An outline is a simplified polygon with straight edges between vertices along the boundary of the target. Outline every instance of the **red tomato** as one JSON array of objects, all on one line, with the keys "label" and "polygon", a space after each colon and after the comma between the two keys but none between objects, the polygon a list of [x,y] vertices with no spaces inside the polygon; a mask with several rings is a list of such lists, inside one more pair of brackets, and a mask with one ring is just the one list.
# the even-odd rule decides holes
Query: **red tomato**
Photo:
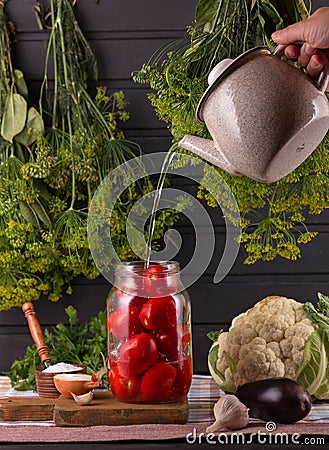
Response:
[{"label": "red tomato", "polygon": [[192,357],[182,357],[179,362],[179,363],[175,365],[177,374],[175,381],[172,387],[172,391],[175,393],[177,398],[185,395],[188,393],[192,380]]},{"label": "red tomato", "polygon": [[117,398],[122,401],[127,401],[132,400],[139,394],[140,390],[140,377],[132,375],[128,377],[122,376],[118,371],[116,367],[110,369],[108,379],[109,377],[109,383],[113,394]]},{"label": "red tomato", "polygon": [[150,330],[155,331],[160,331],[170,327],[176,322],[176,305],[174,299],[170,296],[163,297],[153,298],[147,301],[143,307],[140,313],[140,320],[144,327]]},{"label": "red tomato", "polygon": [[140,308],[147,302],[148,298],[146,297],[133,296],[127,295],[127,296],[120,299],[118,303],[119,306],[128,305],[132,305],[137,307]]},{"label": "red tomato", "polygon": [[120,373],[126,376],[142,373],[150,367],[152,363],[154,363],[158,355],[158,345],[156,339],[151,334],[145,333],[139,333],[141,334],[136,334],[128,339],[125,343],[123,343],[120,349],[119,361],[118,364]]},{"label": "red tomato", "polygon": [[133,305],[139,308],[143,308],[141,307],[148,301],[148,297],[143,297],[135,296],[130,300],[129,304]]},{"label": "red tomato", "polygon": [[191,339],[191,334],[183,323],[178,324],[174,323],[171,327],[167,328],[156,333],[155,336],[157,340],[159,349],[159,353],[163,355],[167,361],[177,361],[180,352],[183,352]]},{"label": "red tomato", "polygon": [[111,314],[108,321],[108,325],[109,329],[115,337],[121,341],[123,341],[135,334],[141,333],[143,331],[143,327],[140,321],[139,316],[140,309],[138,307],[131,305],[125,306],[118,306]]},{"label": "red tomato", "polygon": [[177,328],[176,324],[172,324],[174,325],[170,327],[155,334],[158,343],[159,351],[165,358],[168,361],[176,361],[178,357],[178,341]]},{"label": "red tomato", "polygon": [[170,274],[166,273],[165,267],[159,264],[160,265],[155,265],[148,268],[145,274],[144,288],[149,295],[153,297],[158,297],[176,293],[178,289],[178,279],[176,274]]},{"label": "red tomato", "polygon": [[168,395],[175,381],[176,375],[176,370],[173,366],[165,362],[161,362],[156,364],[147,371],[142,378],[141,385],[141,391],[149,400],[154,401],[164,400]]}]

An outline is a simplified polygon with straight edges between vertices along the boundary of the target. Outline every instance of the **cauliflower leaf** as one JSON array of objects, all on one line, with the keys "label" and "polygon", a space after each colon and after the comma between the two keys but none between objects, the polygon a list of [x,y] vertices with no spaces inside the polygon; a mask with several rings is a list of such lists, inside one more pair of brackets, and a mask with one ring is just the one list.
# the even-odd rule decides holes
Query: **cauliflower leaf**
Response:
[{"label": "cauliflower leaf", "polygon": [[308,390],[309,394],[319,399],[329,399],[328,359],[329,355],[329,342],[326,333],[321,329],[317,329],[312,334],[306,343],[304,349],[304,356],[303,361],[296,373],[295,380],[302,385]]}]

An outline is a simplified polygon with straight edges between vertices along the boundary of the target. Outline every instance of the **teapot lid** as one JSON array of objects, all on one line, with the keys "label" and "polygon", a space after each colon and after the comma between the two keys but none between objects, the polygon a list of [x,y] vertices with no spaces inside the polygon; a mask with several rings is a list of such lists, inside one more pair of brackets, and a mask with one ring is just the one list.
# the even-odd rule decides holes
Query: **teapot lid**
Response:
[{"label": "teapot lid", "polygon": [[222,79],[246,61],[243,61],[246,57],[251,55],[254,53],[272,54],[271,50],[266,46],[259,46],[248,50],[240,55],[234,59],[225,59],[219,62],[211,71],[208,76],[208,87],[201,98],[197,107],[196,115],[198,122],[205,123],[203,119],[202,112],[203,106],[205,102],[209,96],[222,80]]}]

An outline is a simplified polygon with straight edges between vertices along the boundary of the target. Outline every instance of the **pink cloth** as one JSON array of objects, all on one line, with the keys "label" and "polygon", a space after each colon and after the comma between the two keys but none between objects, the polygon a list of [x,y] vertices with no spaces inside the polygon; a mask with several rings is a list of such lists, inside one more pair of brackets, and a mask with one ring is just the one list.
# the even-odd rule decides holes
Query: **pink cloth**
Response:
[{"label": "pink cloth", "polygon": [[[197,443],[201,433],[206,433],[207,423],[190,423],[183,425],[168,425],[164,424],[156,425],[153,424],[121,426],[98,426],[81,428],[73,427],[57,427],[49,423],[49,426],[34,426],[28,425],[8,426],[0,428],[0,442],[86,442],[132,440],[165,440],[181,438],[187,438],[189,443]],[[302,424],[278,425],[276,430],[272,432],[267,431],[265,427],[266,423],[251,423],[246,429],[233,431],[240,434],[263,433],[259,436],[270,435],[273,443],[277,433],[286,433],[292,435],[302,443],[303,437],[298,438],[296,434],[305,435],[323,435],[329,433],[328,425],[324,424]],[[229,435],[234,432],[222,429],[218,431],[214,436],[208,435],[208,438],[217,442],[220,438],[222,444],[226,439],[230,439]]]}]

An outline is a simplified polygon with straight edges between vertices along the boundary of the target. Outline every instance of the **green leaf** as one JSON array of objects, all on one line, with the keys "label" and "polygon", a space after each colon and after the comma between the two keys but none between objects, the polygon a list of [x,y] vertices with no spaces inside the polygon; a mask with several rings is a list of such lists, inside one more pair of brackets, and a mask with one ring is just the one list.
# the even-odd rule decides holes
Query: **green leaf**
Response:
[{"label": "green leaf", "polygon": [[16,141],[27,147],[31,145],[35,142],[42,131],[44,127],[43,121],[40,114],[35,108],[31,107],[28,111],[26,123],[22,132],[15,136],[15,141]]},{"label": "green leaf", "polygon": [[304,309],[306,312],[309,318],[321,328],[327,336],[329,342],[329,318],[327,315],[329,310],[324,310],[323,312],[320,308],[317,310],[312,303],[308,302],[307,301],[304,305]]},{"label": "green leaf", "polygon": [[218,9],[221,6],[222,0],[200,0],[197,5],[196,10],[195,18],[195,22],[197,26],[200,26],[206,23],[214,21],[216,17]]},{"label": "green leaf", "polygon": [[218,370],[216,365],[216,363],[217,365],[219,344],[215,341],[210,348],[208,355],[208,366],[210,373],[213,378],[215,382],[221,386],[225,381],[225,376],[219,371]]},{"label": "green leaf", "polygon": [[7,95],[4,108],[4,112],[1,125],[1,134],[4,139],[12,143],[13,142],[13,138],[23,130],[25,124],[27,111],[27,104],[25,99],[19,94],[12,93]]},{"label": "green leaf", "polygon": [[310,395],[314,396],[319,399],[329,399],[328,361],[329,351],[329,342],[326,333],[320,328],[313,332],[307,341],[304,347],[303,360],[296,373],[295,380],[302,385],[308,391]]},{"label": "green leaf", "polygon": [[52,223],[44,207],[41,202],[37,199],[37,200],[30,204],[30,206],[41,221],[42,222],[49,228],[52,228]]},{"label": "green leaf", "polygon": [[40,225],[37,214],[34,211],[27,202],[23,201],[18,201],[19,207],[20,210],[24,218],[28,222],[36,228],[40,228]]},{"label": "green leaf", "polygon": [[35,12],[35,16],[36,20],[39,30],[43,30],[45,27],[44,28],[43,18],[43,14],[44,16],[42,9],[40,5],[39,4],[34,6],[33,7],[33,8]]},{"label": "green leaf", "polygon": [[[304,20],[308,18],[310,15],[310,10],[307,9],[304,1],[302,0],[296,0],[296,7],[298,12],[300,16],[300,20]],[[310,8],[311,6],[311,1],[310,3]]]},{"label": "green leaf", "polygon": [[287,19],[289,24],[292,23],[299,22],[297,21],[303,20],[309,17],[309,13],[307,9],[303,0],[287,0],[284,2],[284,6],[286,10]]},{"label": "green leaf", "polygon": [[207,337],[211,340],[215,342],[219,341],[218,340],[218,338],[223,331],[224,330],[221,330],[217,331],[212,331],[208,333],[207,332]]},{"label": "green leaf", "polygon": [[78,323],[78,321],[77,310],[71,305],[69,305],[66,309],[65,307],[65,311],[68,316],[70,325],[72,327]]},{"label": "green leaf", "polygon": [[42,180],[35,178],[31,181],[33,182],[33,187],[37,192],[39,196],[48,202],[52,199],[52,195],[47,188],[45,183]]},{"label": "green leaf", "polygon": [[268,16],[269,17],[276,23],[278,28],[284,27],[283,26],[283,19],[280,15],[279,13],[273,5],[269,0],[262,0],[261,2],[264,10]]},{"label": "green leaf", "polygon": [[329,297],[319,292],[318,295],[319,300],[318,305],[319,309],[320,309],[322,314],[326,316],[329,316]]},{"label": "green leaf", "polygon": [[14,72],[15,85],[16,85],[19,95],[20,94],[26,99],[24,100],[28,100],[28,90],[24,77],[23,72],[17,69],[15,69]]}]

